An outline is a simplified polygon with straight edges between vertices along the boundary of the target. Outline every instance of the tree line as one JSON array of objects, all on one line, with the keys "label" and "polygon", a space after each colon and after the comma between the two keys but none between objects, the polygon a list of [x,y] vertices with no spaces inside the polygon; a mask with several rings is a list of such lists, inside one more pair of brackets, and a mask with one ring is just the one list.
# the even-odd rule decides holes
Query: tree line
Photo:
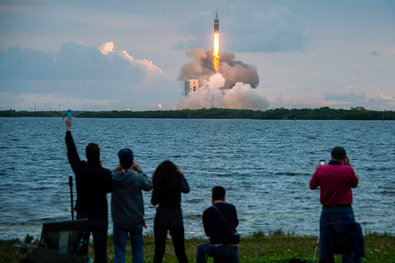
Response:
[{"label": "tree line", "polygon": [[[225,109],[217,108],[192,110],[188,109],[180,110],[161,110],[139,111],[83,111],[73,112],[73,117],[84,118],[161,118],[204,119],[262,119],[285,120],[395,120],[395,111],[382,111],[368,110],[362,107],[356,107],[349,109],[335,109],[327,107],[310,109],[308,108],[300,109],[289,109],[283,108],[271,109],[263,111],[258,110],[236,109]],[[66,116],[66,111],[27,111],[1,110],[0,117],[62,117]]]}]

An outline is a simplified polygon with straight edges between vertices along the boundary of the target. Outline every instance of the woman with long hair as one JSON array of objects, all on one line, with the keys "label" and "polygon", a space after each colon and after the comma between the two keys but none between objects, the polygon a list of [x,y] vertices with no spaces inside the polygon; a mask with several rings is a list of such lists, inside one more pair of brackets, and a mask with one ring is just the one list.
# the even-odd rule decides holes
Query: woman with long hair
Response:
[{"label": "woman with long hair", "polygon": [[153,187],[151,202],[154,206],[158,205],[154,221],[155,251],[153,263],[161,263],[164,255],[167,233],[169,231],[172,238],[174,249],[179,263],[183,263],[188,262],[185,251],[184,242],[184,230],[181,206],[181,193],[189,193],[190,189],[187,181],[182,173],[182,169],[176,166],[173,162],[166,160],[157,167],[152,177]]}]

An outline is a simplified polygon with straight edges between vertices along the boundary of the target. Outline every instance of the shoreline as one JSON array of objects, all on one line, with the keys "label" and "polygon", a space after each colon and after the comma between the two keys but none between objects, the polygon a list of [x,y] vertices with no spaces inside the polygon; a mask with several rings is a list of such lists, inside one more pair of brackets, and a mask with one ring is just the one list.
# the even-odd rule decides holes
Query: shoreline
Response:
[{"label": "shoreline", "polygon": [[[240,257],[240,262],[246,262],[253,263],[264,262],[285,263],[294,258],[311,261],[313,257],[317,236],[306,236],[287,234],[280,231],[277,231],[267,234],[259,232],[247,236],[243,236],[239,245]],[[362,262],[369,263],[391,263],[395,257],[395,235],[387,234],[368,233],[364,235],[365,249],[365,258],[362,258]],[[19,240],[0,240],[0,258],[5,259],[0,262],[16,263],[26,255],[21,252],[21,249],[12,246]],[[209,240],[202,238],[185,239],[185,248],[189,262],[195,262],[196,248],[200,243],[206,242]],[[148,235],[144,235],[144,250],[145,262],[149,263],[153,261],[154,245],[154,238]],[[167,239],[165,256],[166,262],[170,263],[177,262],[172,244],[171,239]],[[112,262],[114,256],[112,242],[112,238],[109,234],[108,243],[108,261]],[[126,262],[131,262],[130,245],[128,240],[126,258]],[[31,237],[26,237],[26,243],[37,244],[37,240],[32,242]],[[89,256],[93,258],[93,248],[90,244],[89,252]],[[341,255],[336,255],[335,261],[340,262]],[[316,260],[318,259],[318,251],[317,253]]]},{"label": "shoreline", "polygon": [[[232,109],[213,108],[207,109],[197,109],[193,110],[189,109],[179,110],[158,110],[136,111],[119,111],[115,110],[109,111],[73,111],[73,117],[80,118],[158,118],[181,119],[245,119],[268,120],[359,120],[377,120],[381,121],[390,120],[395,120],[395,111],[385,110],[381,111],[373,110],[368,110],[362,107],[357,107],[349,109],[334,109],[327,107],[323,107],[313,109],[309,108],[297,109],[290,109],[280,108],[264,110]],[[11,109],[9,110],[0,110],[0,117],[66,117],[66,111],[16,111]]]}]

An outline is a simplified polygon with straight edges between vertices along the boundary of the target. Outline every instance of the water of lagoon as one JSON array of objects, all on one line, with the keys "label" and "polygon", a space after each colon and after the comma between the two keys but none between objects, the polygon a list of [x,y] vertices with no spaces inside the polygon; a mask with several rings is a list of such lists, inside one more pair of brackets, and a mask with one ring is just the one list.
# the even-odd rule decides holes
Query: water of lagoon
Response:
[{"label": "water of lagoon", "polygon": [[[267,232],[279,230],[306,235],[318,235],[320,207],[318,191],[310,191],[308,184],[319,159],[329,160],[331,147],[338,145],[344,146],[360,182],[358,188],[353,190],[355,219],[361,224],[364,231],[385,232],[395,233],[393,225],[395,221],[395,141],[395,121],[300,121],[276,120],[136,119],[84,119],[74,118],[72,132],[82,159],[87,142],[97,142],[101,148],[101,157],[104,167],[113,169],[117,163],[117,153],[120,148],[129,147],[133,149],[136,161],[140,163],[145,173],[150,176],[161,161],[168,159],[182,167],[191,188],[191,193],[182,196],[184,223],[187,237],[204,236],[201,219],[202,211],[211,204],[210,197],[212,186],[221,185],[227,189],[227,200],[236,206],[240,222],[238,231],[244,235],[259,231]],[[22,238],[28,233],[39,238],[42,222],[71,219],[68,177],[72,172],[66,157],[66,148],[64,143],[65,127],[63,118],[0,118],[0,127],[2,135],[0,139],[0,222],[0,239]],[[150,192],[144,193],[145,211],[148,227],[147,232],[152,231],[155,209],[150,203]]]}]

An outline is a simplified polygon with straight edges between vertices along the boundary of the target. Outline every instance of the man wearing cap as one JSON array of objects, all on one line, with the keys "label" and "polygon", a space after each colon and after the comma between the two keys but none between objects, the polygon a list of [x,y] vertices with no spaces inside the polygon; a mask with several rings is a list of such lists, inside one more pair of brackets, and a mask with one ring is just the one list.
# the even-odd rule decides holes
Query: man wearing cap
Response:
[{"label": "man wearing cap", "polygon": [[94,143],[89,143],[86,147],[86,154],[87,162],[80,160],[71,132],[71,128],[72,122],[71,118],[66,118],[66,134],[65,138],[68,160],[75,175],[77,198],[75,208],[77,212],[77,219],[82,219],[86,218],[89,220],[90,232],[85,233],[84,241],[86,242],[84,249],[88,249],[88,245],[90,233],[92,231],[95,256],[95,262],[102,263],[107,261],[107,241],[108,219],[108,212],[107,193],[111,192],[112,188],[111,179],[111,171],[102,167],[100,157],[100,149],[98,145]]},{"label": "man wearing cap", "polygon": [[[322,252],[327,250],[323,246],[325,237],[325,226],[330,223],[341,222],[355,222],[353,210],[351,206],[353,199],[352,192],[352,188],[356,188],[358,184],[358,178],[350,164],[344,148],[337,146],[332,149],[331,154],[331,161],[326,165],[318,165],[317,168],[310,181],[310,188],[314,190],[320,187],[320,201],[322,205],[322,211],[320,219],[320,259],[322,259]],[[350,254],[343,254],[342,258],[342,262],[353,262]]]},{"label": "man wearing cap", "polygon": [[114,263],[124,263],[126,250],[125,248],[128,235],[130,233],[132,256],[133,263],[144,263],[143,248],[143,239],[142,234],[144,222],[144,207],[142,190],[147,191],[153,189],[152,181],[143,172],[139,164],[133,160],[133,153],[130,149],[126,148],[118,151],[119,163],[116,168],[112,173],[113,191],[111,201],[111,211],[113,222]]}]

